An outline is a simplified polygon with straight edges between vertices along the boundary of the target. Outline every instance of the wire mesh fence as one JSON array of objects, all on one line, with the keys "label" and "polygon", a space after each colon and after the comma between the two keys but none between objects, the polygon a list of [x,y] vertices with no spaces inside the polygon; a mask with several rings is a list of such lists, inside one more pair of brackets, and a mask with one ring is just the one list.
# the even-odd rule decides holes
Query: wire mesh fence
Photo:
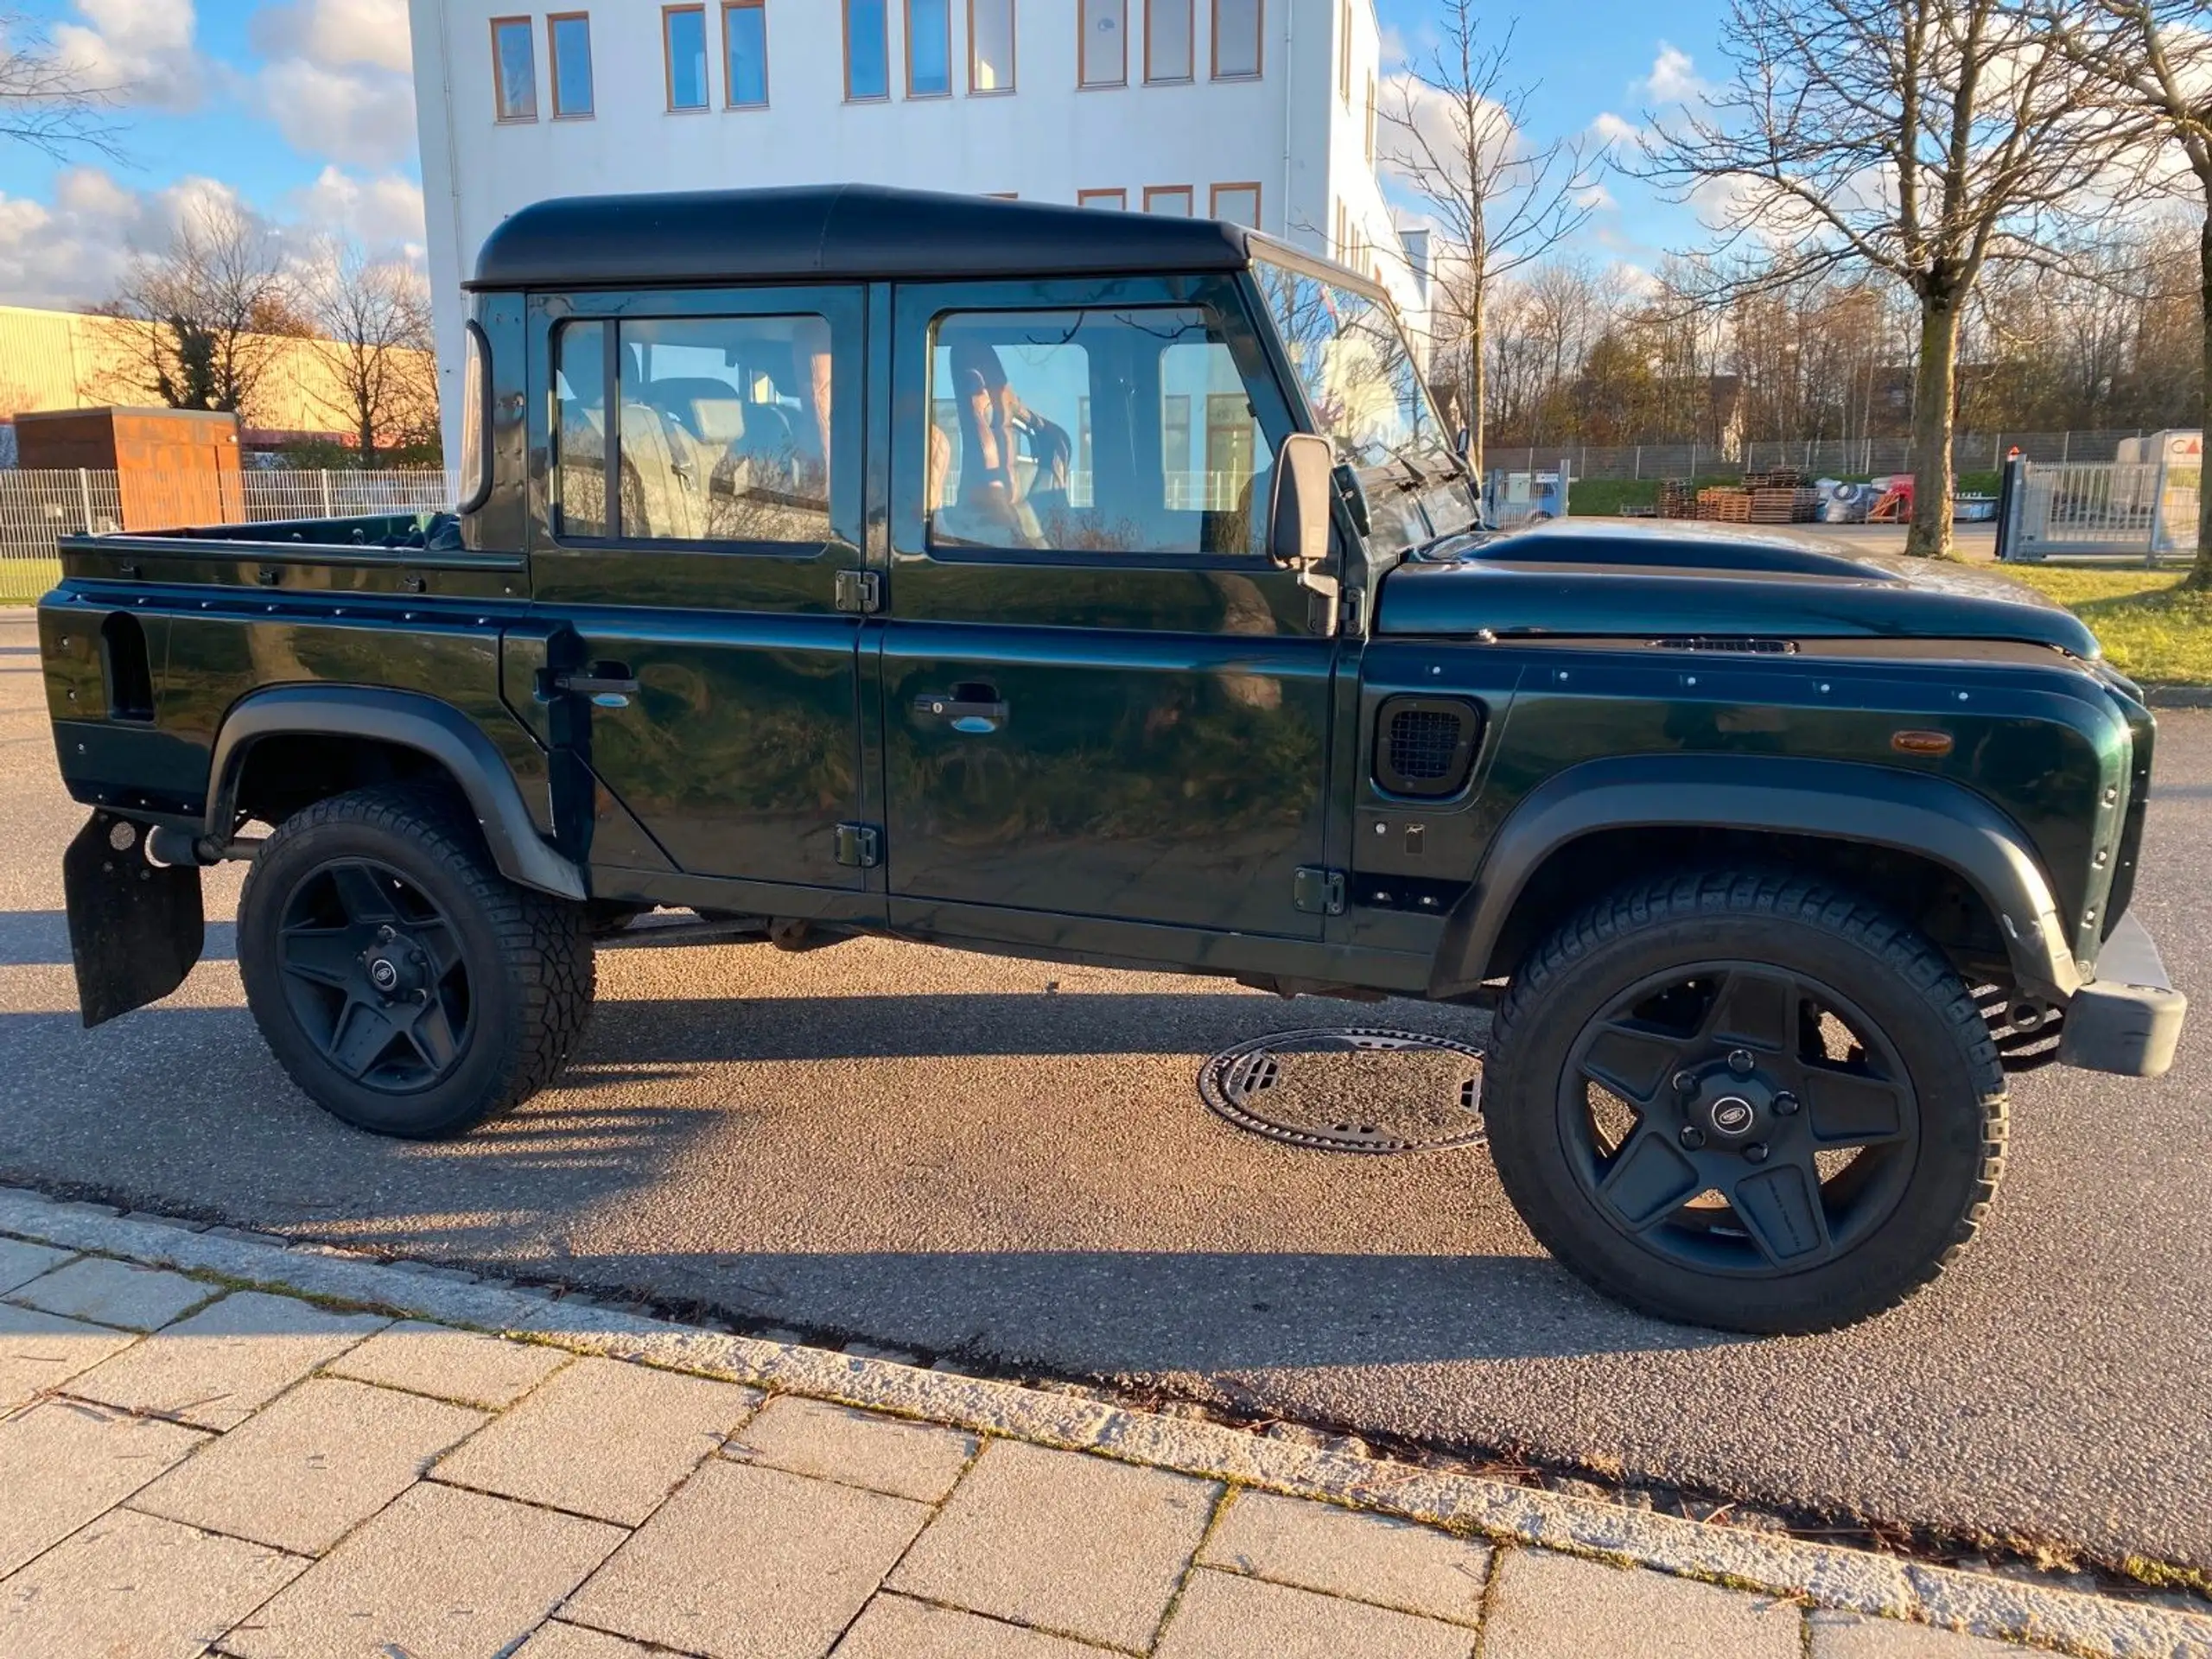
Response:
[{"label": "wire mesh fence", "polygon": [[[1911,471],[1915,448],[1909,437],[1749,441],[1728,447],[1694,442],[1606,446],[1567,443],[1485,444],[1484,467],[1493,470],[1553,470],[1564,461],[1573,478],[1616,480],[1723,478],[1795,467],[1815,477],[1872,477]],[[2036,462],[2112,461],[2121,442],[2145,435],[2140,429],[2061,432],[1993,432],[1955,435],[1952,463],[1958,473],[1994,472],[2013,448]]]},{"label": "wire mesh fence", "polygon": [[0,601],[35,599],[60,576],[54,543],[59,536],[193,524],[265,523],[292,519],[446,510],[457,496],[455,475],[436,471],[322,471],[247,469],[234,474],[133,474],[126,480],[111,470],[0,470]]}]

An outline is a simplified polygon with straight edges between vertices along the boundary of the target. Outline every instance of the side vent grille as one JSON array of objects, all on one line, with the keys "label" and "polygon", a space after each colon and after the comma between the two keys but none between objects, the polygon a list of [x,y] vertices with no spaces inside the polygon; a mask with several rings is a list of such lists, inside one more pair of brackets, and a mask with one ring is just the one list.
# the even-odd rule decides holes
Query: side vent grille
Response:
[{"label": "side vent grille", "polygon": [[1762,654],[1794,654],[1798,649],[1795,641],[1770,638],[1717,636],[1661,637],[1653,642],[1658,648],[1669,650]]},{"label": "side vent grille", "polygon": [[1385,700],[1378,712],[1374,766],[1376,783],[1389,793],[1424,798],[1439,798],[1457,793],[1466,783],[1481,731],[1482,715],[1477,706],[1459,700],[1420,696],[1397,696]]}]

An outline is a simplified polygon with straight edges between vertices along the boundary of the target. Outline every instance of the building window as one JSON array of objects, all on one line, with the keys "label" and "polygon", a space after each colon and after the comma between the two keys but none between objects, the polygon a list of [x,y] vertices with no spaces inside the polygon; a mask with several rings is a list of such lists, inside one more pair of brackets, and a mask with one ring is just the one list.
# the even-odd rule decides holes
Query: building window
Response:
[{"label": "building window", "polygon": [[768,103],[767,47],[764,0],[727,0],[723,10],[727,104],[731,107],[760,107]]},{"label": "building window", "polygon": [[950,35],[950,0],[906,0],[906,98],[916,99],[949,96],[952,92]]},{"label": "building window", "polygon": [[1261,187],[1256,183],[1218,183],[1211,187],[1209,210],[1210,217],[1256,229],[1260,224]]},{"label": "building window", "polygon": [[851,101],[885,100],[890,96],[887,39],[887,0],[843,0],[844,36],[846,60],[846,98]]},{"label": "building window", "polygon": [[1081,0],[1080,85],[1086,87],[1126,86],[1128,72],[1126,33],[1127,0]]},{"label": "building window", "polygon": [[491,22],[497,119],[505,122],[532,122],[537,118],[535,76],[533,22],[528,16],[495,18]]},{"label": "building window", "polygon": [[1192,76],[1193,36],[1192,0],[1146,0],[1145,79],[1148,82],[1188,81]]},{"label": "building window", "polygon": [[971,93],[1007,92],[1015,89],[1015,30],[1014,0],[968,0],[969,55],[969,89]]},{"label": "building window", "polygon": [[556,119],[588,118],[594,114],[594,90],[588,14],[582,13],[550,15],[547,19],[553,96],[553,115]]},{"label": "building window", "polygon": [[1339,198],[1334,204],[1333,229],[1331,247],[1332,256],[1341,260],[1348,245],[1349,235],[1349,217],[1345,203]]},{"label": "building window", "polygon": [[1194,213],[1194,189],[1189,186],[1147,187],[1143,194],[1144,211],[1150,214],[1189,218]]},{"label": "building window", "polygon": [[709,103],[704,5],[664,6],[664,53],[669,109],[672,111],[706,110]]},{"label": "building window", "polygon": [[1371,167],[1376,161],[1377,134],[1377,88],[1376,76],[1371,73],[1367,76],[1365,90],[1364,153],[1366,162]]},{"label": "building window", "polygon": [[1127,192],[1123,189],[1115,188],[1082,190],[1078,192],[1077,205],[1082,207],[1117,211],[1125,211],[1127,207]]},{"label": "building window", "polygon": [[1262,44],[1264,0],[1212,0],[1211,76],[1217,79],[1259,78],[1262,72]]},{"label": "building window", "polygon": [[1350,0],[1340,0],[1338,25],[1339,30],[1338,74],[1340,99],[1348,109],[1351,103],[1352,26],[1353,13]]},{"label": "building window", "polygon": [[988,192],[982,193],[985,199],[1013,201],[1019,200],[1019,192]]}]

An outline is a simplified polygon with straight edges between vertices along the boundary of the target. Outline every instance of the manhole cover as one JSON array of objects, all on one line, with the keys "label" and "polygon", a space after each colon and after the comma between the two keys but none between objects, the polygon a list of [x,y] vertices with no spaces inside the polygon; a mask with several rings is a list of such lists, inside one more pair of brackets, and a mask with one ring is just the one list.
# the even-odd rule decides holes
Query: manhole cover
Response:
[{"label": "manhole cover", "polygon": [[1290,1144],[1318,1149],[1385,1154],[1442,1149],[1479,1144],[1486,1138],[1479,1113],[1482,1051],[1452,1039],[1395,1030],[1338,1027],[1279,1033],[1241,1043],[1209,1058],[1198,1077],[1201,1095],[1209,1108],[1241,1128]]}]

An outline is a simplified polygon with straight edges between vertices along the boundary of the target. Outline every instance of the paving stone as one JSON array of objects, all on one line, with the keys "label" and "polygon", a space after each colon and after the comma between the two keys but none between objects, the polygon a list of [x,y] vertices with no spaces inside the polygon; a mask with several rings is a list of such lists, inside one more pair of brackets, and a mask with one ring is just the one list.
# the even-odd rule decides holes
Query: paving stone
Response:
[{"label": "paving stone", "polygon": [[589,1358],[559,1371],[516,1407],[444,1459],[435,1470],[436,1478],[632,1526],[639,1524],[757,1407],[761,1395],[751,1389],[607,1359]]},{"label": "paving stone", "polygon": [[668,1659],[667,1649],[650,1648],[623,1637],[558,1621],[550,1621],[538,1629],[516,1655],[514,1659]]},{"label": "paving stone", "polygon": [[1476,1641],[1473,1630],[1391,1610],[1209,1569],[1194,1570],[1155,1651],[1159,1659],[1470,1659]]},{"label": "paving stone", "polygon": [[931,1516],[926,1506],[898,1498],[718,1459],[706,1465],[639,1530],[561,1611],[566,1619],[715,1659],[818,1659],[837,1638]]},{"label": "paving stone", "polygon": [[404,1653],[410,1659],[480,1659],[509,1651],[622,1541],[621,1530],[597,1522],[435,1484],[413,1486],[224,1639],[223,1648],[244,1659],[354,1659]]},{"label": "paving stone", "polygon": [[519,1342],[415,1321],[404,1321],[392,1325],[340,1357],[326,1369],[334,1374],[491,1409],[505,1408],[572,1358],[566,1351],[537,1344]]},{"label": "paving stone", "polygon": [[138,1339],[135,1335],[30,1309],[0,1303],[0,1414],[10,1411],[113,1355]]},{"label": "paving stone", "polygon": [[186,1523],[303,1554],[319,1554],[418,1479],[435,1459],[486,1421],[476,1410],[346,1380],[315,1378],[295,1389],[137,1496],[132,1507]]},{"label": "paving stone", "polygon": [[0,1237],[0,1294],[3,1294],[57,1268],[71,1259],[72,1253],[47,1245],[17,1239]]},{"label": "paving stone", "polygon": [[155,1479],[190,1453],[205,1437],[177,1425],[140,1419],[73,1401],[49,1399],[0,1423],[0,1575],[5,1575]]},{"label": "paving stone", "polygon": [[221,1293],[220,1288],[170,1271],[100,1257],[82,1257],[11,1291],[11,1300],[63,1316],[137,1331],[151,1331],[168,1325],[187,1312]]},{"label": "paving stone", "polygon": [[886,1592],[875,1597],[834,1651],[833,1659],[1107,1659],[1109,1650],[1056,1636]]},{"label": "paving stone", "polygon": [[308,1566],[304,1559],[124,1510],[102,1516],[0,1585],[0,1650],[14,1659],[194,1659],[209,1644]]},{"label": "paving stone", "polygon": [[1644,1568],[1621,1568],[1534,1549],[1503,1552],[1495,1567],[1497,1578],[1484,1631],[1484,1659],[1585,1659],[1592,1653],[1634,1653],[1641,1659],[1799,1659],[1802,1650],[1802,1617],[1793,1602],[1688,1580]]},{"label": "paving stone", "polygon": [[285,1389],[389,1323],[378,1315],[331,1313],[297,1299],[245,1291],[235,1294],[162,1332],[73,1381],[69,1392],[125,1408],[170,1416],[206,1428],[232,1427]]},{"label": "paving stone", "polygon": [[1149,1644],[1186,1564],[1199,1541],[1221,1489],[1213,1483],[1077,1453],[997,1440],[990,1443],[893,1576],[892,1587],[927,1599],[1116,1646],[1140,1649]]},{"label": "paving stone", "polygon": [[2012,1644],[1891,1619],[1868,1618],[1843,1611],[1816,1610],[1807,1617],[1811,1634],[1809,1659],[2018,1659],[2030,1650]]},{"label": "paving stone", "polygon": [[1389,1517],[1359,1513],[1324,1503],[1247,1491],[1236,1496],[1199,1554],[1199,1562],[1281,1583],[1471,1625],[1478,1621],[1491,1553],[1487,1547]]},{"label": "paving stone", "polygon": [[772,1401],[724,1450],[736,1460],[782,1469],[931,1503],[938,1502],[950,1491],[976,1451],[977,1440],[971,1434],[790,1395]]}]

